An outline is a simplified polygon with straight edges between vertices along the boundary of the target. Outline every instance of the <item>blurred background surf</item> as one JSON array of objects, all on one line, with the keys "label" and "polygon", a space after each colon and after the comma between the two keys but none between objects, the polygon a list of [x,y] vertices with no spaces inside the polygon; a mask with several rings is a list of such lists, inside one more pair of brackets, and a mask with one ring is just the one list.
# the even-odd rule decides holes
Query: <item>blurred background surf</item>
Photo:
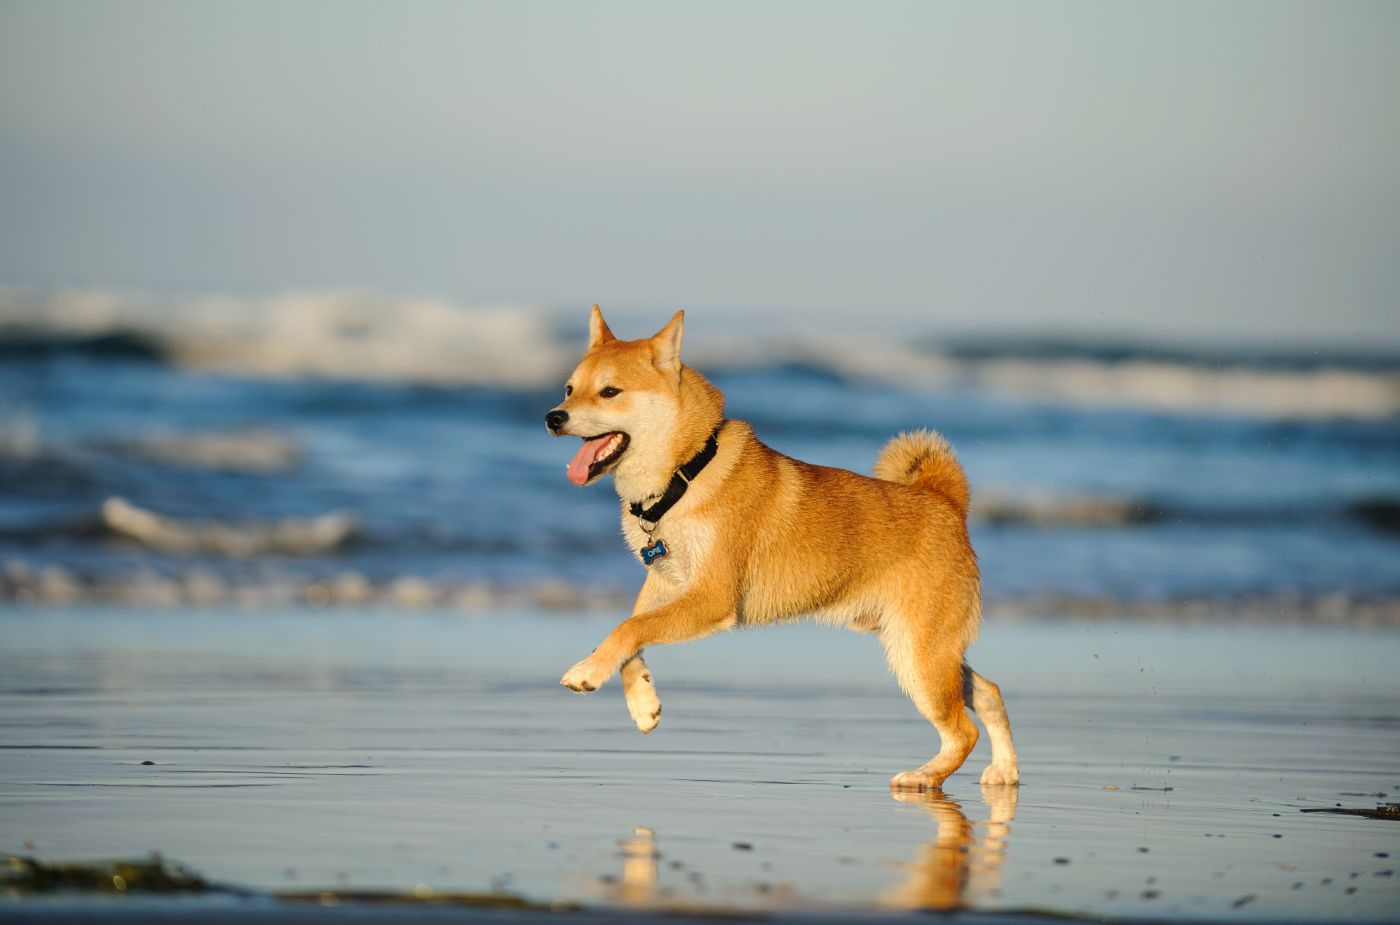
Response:
[{"label": "blurred background surf", "polygon": [[[623,607],[643,572],[621,544],[611,483],[578,490],[562,477],[574,442],[549,439],[541,422],[583,345],[585,311],[463,306],[332,293],[298,293],[261,300],[210,298],[170,303],[91,291],[38,295],[0,294],[0,589],[7,600],[445,606],[471,609],[524,601],[560,607]],[[730,415],[751,421],[773,447],[810,461],[868,471],[883,442],[902,429],[936,426],[954,441],[974,485],[973,526],[990,612],[1271,617],[1393,623],[1400,619],[1400,362],[1377,352],[1268,352],[1075,341],[939,338],[930,330],[895,338],[819,327],[771,330],[696,315],[690,319],[685,352],[727,392]],[[624,336],[644,336],[664,320],[660,315],[616,320]]]},{"label": "blurred background surf", "polygon": [[881,444],[899,429],[935,426],[952,438],[973,479],[973,527],[991,612],[1400,622],[1400,260],[1400,116],[1395,4],[818,4],[254,3],[220,6],[146,0],[110,4],[0,2],[0,601],[170,604],[625,607],[642,569],[623,553],[610,489],[574,490],[561,473],[572,446],[546,438],[540,421],[581,349],[586,305],[598,300],[625,336],[650,334],[677,308],[690,309],[685,353],[775,448],[814,462],[868,471]]}]

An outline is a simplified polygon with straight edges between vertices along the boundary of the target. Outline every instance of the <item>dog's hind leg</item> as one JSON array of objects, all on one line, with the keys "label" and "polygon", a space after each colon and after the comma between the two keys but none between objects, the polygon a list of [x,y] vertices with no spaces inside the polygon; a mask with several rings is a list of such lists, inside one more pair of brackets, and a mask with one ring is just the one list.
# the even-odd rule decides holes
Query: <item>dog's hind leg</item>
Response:
[{"label": "dog's hind leg", "polygon": [[982,773],[981,781],[982,785],[1016,785],[1019,781],[1019,767],[1008,716],[1000,690],[996,684],[964,665],[964,696],[966,705],[974,711],[986,728],[992,749],[992,761]]},{"label": "dog's hind leg", "polygon": [[621,680],[628,709],[631,716],[638,729],[645,734],[650,733],[658,725],[662,707],[655,689],[651,673],[645,664],[640,650],[636,655],[624,663],[620,670]]},{"label": "dog's hind leg", "polygon": [[961,617],[942,608],[906,607],[890,613],[881,625],[880,635],[890,665],[901,687],[910,697],[919,711],[936,728],[941,741],[939,753],[919,768],[899,773],[889,783],[896,790],[935,790],[963,764],[977,741],[979,731],[968,715],[964,702],[963,655],[965,640]]}]

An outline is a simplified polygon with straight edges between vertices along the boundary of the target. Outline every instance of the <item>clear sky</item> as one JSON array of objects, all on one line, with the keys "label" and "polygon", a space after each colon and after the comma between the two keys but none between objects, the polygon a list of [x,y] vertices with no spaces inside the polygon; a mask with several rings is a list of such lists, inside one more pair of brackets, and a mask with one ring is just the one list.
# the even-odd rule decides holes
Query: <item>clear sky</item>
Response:
[{"label": "clear sky", "polygon": [[788,323],[852,320],[895,329],[1145,333],[1176,338],[1400,345],[1400,2],[818,3],[259,2],[0,0],[0,282],[45,286],[78,284],[163,293],[345,287],[482,302],[695,310]]}]

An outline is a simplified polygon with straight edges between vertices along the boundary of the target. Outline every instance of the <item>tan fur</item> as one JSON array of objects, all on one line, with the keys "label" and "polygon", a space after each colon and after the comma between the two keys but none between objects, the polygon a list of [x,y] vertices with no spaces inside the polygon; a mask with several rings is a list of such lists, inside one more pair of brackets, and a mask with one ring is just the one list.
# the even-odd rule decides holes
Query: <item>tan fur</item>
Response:
[{"label": "tan fur", "polygon": [[[898,870],[904,879],[882,891],[875,905],[897,909],[943,911],[964,909],[998,894],[1010,825],[1014,823],[1018,799],[1018,788],[982,786],[980,795],[987,808],[987,820],[970,821],[962,806],[940,791],[895,791],[895,799],[921,809],[935,823],[935,840],[917,847],[912,858],[903,862],[881,862]],[[637,825],[629,838],[620,838],[621,877],[602,877],[592,883],[595,894],[612,903],[638,907],[654,915],[658,905],[676,907],[675,896],[659,885],[661,852],[656,831]]]},{"label": "tan fur", "polygon": [[980,792],[989,809],[987,822],[971,823],[959,805],[940,791],[922,792],[896,791],[895,797],[902,802],[919,805],[937,825],[936,840],[920,847],[912,860],[903,864],[904,882],[887,889],[880,898],[882,904],[900,908],[944,911],[964,908],[1000,889],[1000,876],[1010,824],[1014,821],[1018,798],[1017,788],[983,785]]},{"label": "tan fur", "polygon": [[885,446],[877,459],[873,471],[874,477],[930,490],[940,494],[966,518],[970,502],[970,493],[965,474],[951,447],[943,436],[935,431],[925,429],[899,434]]},{"label": "tan fur", "polygon": [[[661,707],[639,653],[649,646],[690,640],[740,625],[755,626],[810,615],[878,635],[898,683],[942,738],[939,754],[919,768],[896,775],[890,786],[902,790],[935,789],[964,762],[979,736],[965,709],[975,709],[989,729],[994,758],[981,779],[988,784],[1015,784],[1020,776],[998,688],[966,666],[962,657],[980,622],[979,572],[965,527],[969,493],[965,476],[946,440],[929,430],[899,435],[884,448],[872,477],[800,462],[764,446],[744,421],[724,420],[723,396],[710,382],[680,361],[683,312],[649,340],[616,340],[594,305],[588,351],[568,380],[569,396],[554,410],[568,413],[568,423],[557,432],[586,438],[617,430],[629,435],[628,448],[609,468],[621,497],[622,531],[635,554],[651,541],[628,509],[631,502],[653,503],[664,491],[676,468],[697,454],[718,426],[718,453],[657,527],[672,552],[650,567],[632,615],[561,679],[571,689],[591,692],[621,668],[631,713],[644,733],[654,727]],[[622,391],[609,399],[599,394],[608,386]]]}]

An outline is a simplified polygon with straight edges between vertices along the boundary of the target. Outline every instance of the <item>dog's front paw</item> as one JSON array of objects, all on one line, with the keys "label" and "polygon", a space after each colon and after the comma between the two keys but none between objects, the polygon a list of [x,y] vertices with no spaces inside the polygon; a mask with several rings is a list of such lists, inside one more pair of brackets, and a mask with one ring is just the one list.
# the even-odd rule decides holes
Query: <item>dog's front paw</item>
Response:
[{"label": "dog's front paw", "polygon": [[594,691],[603,685],[612,672],[600,666],[590,658],[579,662],[566,672],[560,681],[561,685],[579,693],[586,693]]}]

